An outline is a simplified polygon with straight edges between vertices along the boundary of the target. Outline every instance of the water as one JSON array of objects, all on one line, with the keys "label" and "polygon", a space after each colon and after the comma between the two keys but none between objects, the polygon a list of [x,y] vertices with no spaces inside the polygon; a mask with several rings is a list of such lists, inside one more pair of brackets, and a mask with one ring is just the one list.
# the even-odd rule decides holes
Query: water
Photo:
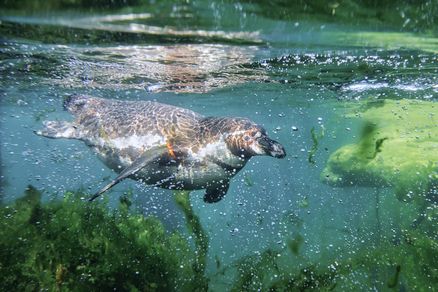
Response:
[{"label": "water", "polygon": [[[205,273],[210,291],[267,289],[277,283],[277,289],[293,290],[302,289],[432,291],[437,285],[437,199],[438,107],[438,43],[433,34],[409,32],[410,21],[402,31],[389,24],[328,20],[332,13],[344,13],[336,8],[321,19],[311,14],[295,15],[280,18],[269,16],[263,4],[194,1],[180,4],[156,3],[111,9],[89,8],[82,10],[56,10],[48,4],[35,13],[6,9],[1,12],[1,194],[4,207],[10,205],[31,185],[43,193],[42,201],[48,203],[64,197],[67,191],[94,192],[115,175],[81,141],[43,138],[34,134],[44,120],[72,119],[62,108],[62,100],[72,92],[125,100],[153,100],[190,109],[207,116],[236,116],[247,117],[264,126],[272,138],[282,143],[288,155],[282,160],[255,156],[232,181],[230,189],[223,200],[215,204],[202,203],[203,191],[191,192],[190,199],[193,209],[208,237],[208,249]],[[174,201],[171,191],[152,188],[126,179],[107,194],[110,209],[117,209],[120,196],[131,192],[131,212],[156,216],[169,232],[181,232],[194,249],[196,234],[186,228],[186,219]],[[40,288],[71,287],[75,268],[57,258],[60,264],[52,268],[51,280],[39,278]],[[355,142],[369,165],[352,157],[326,177],[327,167],[334,151]],[[371,120],[378,129],[371,131],[371,146],[364,146],[368,137],[364,125]],[[150,283],[137,289],[154,290],[161,284]],[[377,110],[385,106],[390,114],[384,116]],[[332,182],[334,174],[342,178]],[[348,159],[348,152],[340,155]]]}]

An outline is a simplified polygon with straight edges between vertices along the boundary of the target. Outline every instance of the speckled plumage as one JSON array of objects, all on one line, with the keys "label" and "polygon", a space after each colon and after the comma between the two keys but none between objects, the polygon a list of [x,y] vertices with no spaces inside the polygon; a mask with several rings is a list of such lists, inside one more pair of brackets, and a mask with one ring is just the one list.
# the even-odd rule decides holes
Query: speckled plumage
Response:
[{"label": "speckled plumage", "polygon": [[[99,98],[82,95],[74,95],[66,99],[64,106],[76,119],[72,122],[45,122],[45,129],[36,133],[51,138],[70,138],[82,140],[95,151],[108,166],[119,173],[153,153],[157,156],[129,174],[130,178],[141,180],[146,183],[156,185],[164,188],[189,190],[200,189],[207,189],[206,201],[213,202],[220,200],[227,190],[229,181],[246,163],[251,156],[258,155],[284,156],[284,150],[281,145],[267,137],[264,129],[245,118],[225,118],[205,117],[190,110],[150,101],[123,101]],[[267,146],[261,146],[256,142],[263,140],[266,145],[271,143],[271,149]]]}]

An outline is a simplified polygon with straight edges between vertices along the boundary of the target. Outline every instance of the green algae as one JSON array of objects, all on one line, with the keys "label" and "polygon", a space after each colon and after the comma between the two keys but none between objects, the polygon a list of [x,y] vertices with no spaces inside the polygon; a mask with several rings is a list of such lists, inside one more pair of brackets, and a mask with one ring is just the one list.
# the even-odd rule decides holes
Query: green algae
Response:
[{"label": "green algae", "polygon": [[[403,234],[402,241],[398,243],[385,242],[377,247],[369,247],[365,248],[355,256],[341,261],[337,272],[344,275],[342,281],[338,281],[338,286],[340,291],[353,289],[357,288],[359,283],[365,287],[369,287],[376,283],[381,286],[379,290],[386,290],[389,288],[407,291],[430,291],[438,282],[438,244],[436,240],[436,236],[429,236],[422,232],[405,230]],[[362,277],[350,277],[355,274],[358,275],[362,274]],[[364,276],[374,274],[373,278]]]},{"label": "green algae", "polygon": [[297,256],[299,253],[301,247],[304,242],[304,238],[299,234],[297,234],[294,238],[290,239],[287,241],[287,245],[289,249],[292,253],[293,254]]},{"label": "green algae", "polygon": [[[210,280],[204,277],[208,244],[208,238],[190,204],[188,192],[175,193],[175,200],[186,216],[188,229],[193,235],[196,251],[192,251],[188,242],[178,233],[167,233],[157,219],[134,214],[130,210],[131,202],[129,193],[121,197],[118,211],[109,212],[104,204],[88,204],[80,199],[82,193],[67,193],[65,200],[41,203],[41,193],[29,186],[25,196],[13,204],[0,206],[0,290],[54,290],[58,291],[94,289],[105,290],[112,289],[138,291],[206,291]],[[270,249],[242,258],[230,265],[223,265],[216,256],[216,267],[223,272],[216,275],[223,278],[229,276],[226,272],[232,270],[233,281],[229,286],[231,291],[355,291],[376,287],[380,291],[391,289],[405,291],[430,291],[438,281],[438,249],[436,227],[438,220],[438,208],[428,208],[425,217],[426,225],[422,224],[417,230],[402,230],[399,240],[385,239],[377,245],[365,245],[353,250],[340,251],[331,257],[328,264],[316,263],[306,259],[306,254],[302,252],[305,238],[299,234],[287,240],[283,248]],[[287,213],[287,218],[295,222],[295,215]]]},{"label": "green algae", "polygon": [[272,249],[268,249],[258,255],[253,255],[241,258],[234,265],[237,272],[231,291],[328,291],[333,289],[336,284],[334,278],[336,274],[330,270],[323,271],[317,268],[313,265],[309,265],[308,267],[295,271],[283,266],[279,262],[279,251]]},{"label": "green algae", "polygon": [[193,210],[190,201],[190,191],[174,191],[174,200],[183,212],[185,216],[188,230],[193,234],[195,243],[196,251],[196,256],[195,261],[193,265],[193,269],[195,273],[194,286],[196,287],[196,291],[203,291],[207,290],[208,286],[208,280],[204,277],[206,265],[206,261],[209,244],[208,237],[201,224],[199,217],[195,214]]},{"label": "green algae", "polygon": [[408,201],[414,198],[428,198],[432,196],[437,184],[438,178],[438,108],[436,103],[417,100],[385,100],[378,102],[376,106],[371,103],[366,104],[359,112],[349,116],[354,117],[358,116],[362,118],[364,123],[362,132],[357,143],[346,145],[340,148],[330,155],[326,166],[321,175],[321,179],[327,183],[337,186],[347,186],[351,185],[374,186],[378,187],[384,185],[393,187],[398,198],[403,201]]},{"label": "green algae", "polygon": [[251,187],[254,186],[254,182],[249,173],[247,173],[249,172],[245,173],[244,178],[244,183],[247,187]]},{"label": "green algae", "polygon": [[388,288],[395,288],[397,285],[398,284],[401,270],[401,265],[399,264],[398,263],[395,267],[395,272],[393,276],[393,277],[390,278],[387,284]]},{"label": "green algae", "polygon": [[379,291],[390,291],[394,289],[401,291],[430,291],[438,282],[438,244],[436,240],[437,234],[428,236],[423,231],[414,230],[404,230],[399,242],[385,241],[378,245],[363,246],[353,252],[348,252],[335,254],[327,264],[316,263],[306,260],[300,263],[301,268],[295,264],[296,259],[288,257],[288,251],[295,255],[293,250],[268,249],[256,255],[250,255],[240,259],[230,266],[235,269],[235,277],[231,291],[364,291],[373,287]]},{"label": "green algae", "polygon": [[320,133],[318,135],[315,131],[315,129],[313,126],[310,131],[312,142],[312,146],[308,154],[308,162],[313,165],[317,163],[316,162],[314,158],[315,155],[318,150],[319,142],[324,136],[325,134],[324,127],[321,127]]},{"label": "green algae", "polygon": [[124,198],[118,211],[109,211],[105,204],[89,204],[81,199],[86,194],[76,193],[67,193],[64,199],[41,203],[41,193],[29,186],[24,197],[9,205],[1,205],[0,210],[0,291],[34,291],[38,290],[63,291],[108,290],[137,291],[194,291],[198,273],[193,270],[195,254],[192,250],[188,241],[180,234],[166,232],[160,221],[152,217],[146,217],[129,211],[129,198]]}]

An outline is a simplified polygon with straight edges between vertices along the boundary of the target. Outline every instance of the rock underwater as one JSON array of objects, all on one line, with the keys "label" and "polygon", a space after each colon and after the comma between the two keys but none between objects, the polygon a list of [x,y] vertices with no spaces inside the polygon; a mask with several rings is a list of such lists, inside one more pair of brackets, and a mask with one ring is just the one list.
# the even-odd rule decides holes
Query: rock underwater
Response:
[{"label": "rock underwater", "polygon": [[415,198],[426,198],[433,201],[437,200],[436,192],[438,187],[438,106],[435,102],[401,99],[403,100],[378,100],[366,103],[359,113],[354,113],[346,116],[351,117],[360,116],[365,122],[357,143],[343,146],[330,155],[326,166],[321,175],[321,179],[330,185],[339,186],[359,185],[372,187],[385,185],[393,188],[398,199],[402,201],[409,201]]}]

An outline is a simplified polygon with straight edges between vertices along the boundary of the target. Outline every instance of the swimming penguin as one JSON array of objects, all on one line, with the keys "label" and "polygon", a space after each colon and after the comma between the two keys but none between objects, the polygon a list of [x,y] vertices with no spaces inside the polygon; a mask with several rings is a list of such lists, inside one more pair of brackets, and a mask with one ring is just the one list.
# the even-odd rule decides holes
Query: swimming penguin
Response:
[{"label": "swimming penguin", "polygon": [[91,201],[124,179],[130,178],[163,188],[178,190],[192,190],[205,189],[204,201],[210,203],[220,201],[228,190],[230,179],[238,173],[252,156],[267,155],[282,159],[286,154],[282,145],[268,137],[264,129],[248,119],[235,117],[206,117],[187,109],[150,101],[123,101],[93,97],[85,95],[72,95],[65,99],[64,106],[75,118],[74,122],[60,121],[44,121],[44,128],[35,133],[50,138],[66,138],[82,140],[97,153],[100,159],[109,167],[119,174],[114,180],[94,194],[90,199]]}]

